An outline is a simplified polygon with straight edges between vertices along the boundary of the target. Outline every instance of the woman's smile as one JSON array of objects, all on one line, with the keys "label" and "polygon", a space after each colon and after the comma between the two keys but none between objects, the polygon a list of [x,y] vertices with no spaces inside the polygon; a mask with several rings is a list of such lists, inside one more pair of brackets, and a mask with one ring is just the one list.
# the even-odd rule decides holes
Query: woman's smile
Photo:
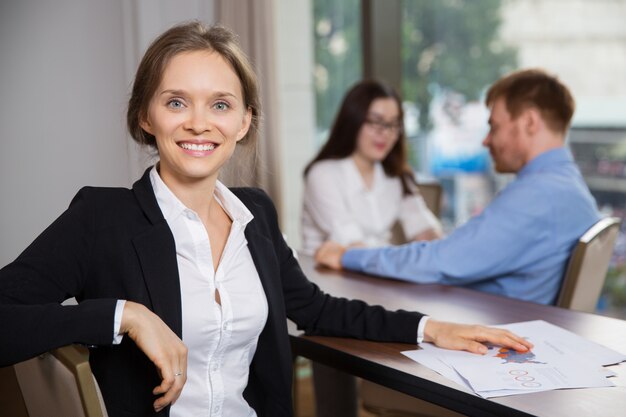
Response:
[{"label": "woman's smile", "polygon": [[178,146],[183,149],[185,153],[192,156],[201,157],[207,156],[212,154],[215,149],[220,145],[215,144],[217,143],[209,142],[182,141],[180,141],[182,142],[177,142]]}]

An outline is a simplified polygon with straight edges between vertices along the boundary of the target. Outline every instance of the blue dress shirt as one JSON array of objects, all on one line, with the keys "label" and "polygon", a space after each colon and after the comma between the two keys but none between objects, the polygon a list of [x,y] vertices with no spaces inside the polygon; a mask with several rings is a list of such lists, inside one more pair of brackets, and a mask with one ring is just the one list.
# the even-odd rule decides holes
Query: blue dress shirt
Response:
[{"label": "blue dress shirt", "polygon": [[570,152],[564,148],[557,148],[541,154],[532,160],[518,173],[517,178],[497,195],[487,208],[444,239],[428,242],[415,242],[399,246],[370,249],[350,249],[342,256],[342,264],[345,268],[382,276],[420,283],[436,283],[466,287],[482,291],[545,304],[554,303],[560,286],[566,264],[577,239],[601,217],[596,205]]}]

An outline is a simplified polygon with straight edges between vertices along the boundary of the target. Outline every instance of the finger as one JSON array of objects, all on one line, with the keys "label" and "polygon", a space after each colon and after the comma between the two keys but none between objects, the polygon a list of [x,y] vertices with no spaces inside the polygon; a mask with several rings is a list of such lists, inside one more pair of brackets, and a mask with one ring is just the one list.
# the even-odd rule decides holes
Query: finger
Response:
[{"label": "finger", "polygon": [[[169,405],[174,403],[179,397],[182,391],[182,387],[186,381],[185,375],[181,373],[182,374],[174,377],[174,381],[166,391],[162,392],[163,395],[156,400],[153,404],[156,411],[159,411],[163,408]],[[165,385],[163,383],[153,391],[157,396],[159,393],[155,392],[161,387]]]},{"label": "finger", "polygon": [[466,348],[462,349],[472,353],[483,355],[487,353],[488,349],[486,346],[479,342],[475,341],[468,341]]},{"label": "finger", "polygon": [[472,338],[460,337],[451,335],[450,337],[446,337],[445,340],[438,340],[437,344],[448,349],[466,351],[477,354],[485,354],[488,350],[486,346]]},{"label": "finger", "polygon": [[508,330],[500,329],[488,329],[492,332],[486,334],[487,337],[482,341],[487,341],[498,345],[507,347],[517,350],[515,351],[526,352],[534,347],[532,343],[521,337],[516,335]]},{"label": "finger", "polygon": [[154,388],[153,393],[154,395],[158,395],[163,394],[170,390],[175,383],[175,378],[174,374],[170,371],[169,370],[167,376],[163,377],[161,378],[163,378],[160,385]]}]

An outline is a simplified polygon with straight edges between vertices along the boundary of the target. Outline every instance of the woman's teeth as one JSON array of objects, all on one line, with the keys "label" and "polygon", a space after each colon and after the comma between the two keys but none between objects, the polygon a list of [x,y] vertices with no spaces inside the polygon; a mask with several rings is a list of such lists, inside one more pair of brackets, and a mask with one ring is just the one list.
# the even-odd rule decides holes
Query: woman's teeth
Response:
[{"label": "woman's teeth", "polygon": [[211,144],[197,144],[185,143],[181,143],[179,146],[184,149],[188,150],[199,151],[209,151],[214,149],[215,148],[215,144],[209,143]]}]

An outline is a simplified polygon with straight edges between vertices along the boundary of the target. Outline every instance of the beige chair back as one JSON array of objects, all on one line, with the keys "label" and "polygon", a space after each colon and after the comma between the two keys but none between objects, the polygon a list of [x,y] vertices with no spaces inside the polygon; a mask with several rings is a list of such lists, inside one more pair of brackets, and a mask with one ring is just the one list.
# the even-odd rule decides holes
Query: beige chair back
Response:
[{"label": "beige chair back", "polygon": [[421,183],[417,186],[427,206],[432,213],[439,219],[441,213],[442,197],[442,187],[439,183],[434,182],[430,183]]},{"label": "beige chair back", "polygon": [[91,370],[86,349],[71,345],[60,348],[35,358],[14,365],[16,376],[30,417],[70,416],[83,417],[108,417],[101,394]]},{"label": "beige chair back", "polygon": [[573,251],[566,270],[558,297],[556,305],[560,307],[587,312],[594,312],[603,286],[616,239],[620,228],[621,220],[613,217],[609,217],[600,220],[595,224],[580,238]]},{"label": "beige chair back", "polygon": [[[433,182],[423,183],[418,184],[419,191],[422,196],[427,207],[439,219],[442,203],[442,187],[439,183]],[[396,221],[391,228],[391,234],[390,243],[393,245],[398,245],[406,243],[410,240],[405,235],[399,221]]]}]

